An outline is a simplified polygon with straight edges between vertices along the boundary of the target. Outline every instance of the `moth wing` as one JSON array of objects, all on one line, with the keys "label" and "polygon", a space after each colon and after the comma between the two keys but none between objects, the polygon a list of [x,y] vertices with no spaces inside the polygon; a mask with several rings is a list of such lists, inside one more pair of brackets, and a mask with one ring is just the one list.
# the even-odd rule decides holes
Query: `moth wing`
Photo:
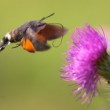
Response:
[{"label": "moth wing", "polygon": [[29,52],[35,53],[33,52],[37,51],[43,51],[48,49],[51,47],[47,44],[46,43],[46,42],[44,38],[45,37],[43,37],[39,35],[30,28],[28,30],[27,28],[26,34],[27,35],[23,37],[20,43],[23,48]]},{"label": "moth wing", "polygon": [[38,35],[41,35],[48,40],[52,40],[60,37],[64,35],[67,31],[67,29],[63,27],[63,26],[59,24],[60,25],[56,24],[48,24],[44,27],[46,28],[44,28],[38,32]]},{"label": "moth wing", "polygon": [[34,42],[34,45],[36,49],[36,51],[45,51],[49,49],[50,49],[50,47],[47,43],[37,40]]},{"label": "moth wing", "polygon": [[30,52],[34,53],[36,50],[33,44],[30,40],[29,38],[22,38],[21,42],[20,43],[23,48],[24,49],[28,51],[29,52]]}]

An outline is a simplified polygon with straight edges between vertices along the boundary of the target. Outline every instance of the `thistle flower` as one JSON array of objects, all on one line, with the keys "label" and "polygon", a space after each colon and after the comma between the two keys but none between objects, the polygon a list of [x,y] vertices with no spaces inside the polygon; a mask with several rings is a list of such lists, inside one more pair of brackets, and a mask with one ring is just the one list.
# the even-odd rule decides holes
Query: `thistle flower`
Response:
[{"label": "thistle flower", "polygon": [[97,90],[97,86],[99,81],[101,77],[105,78],[109,83],[110,81],[110,57],[107,53],[107,40],[105,37],[105,36],[98,32],[89,25],[87,24],[85,27],[76,29],[76,33],[75,31],[71,36],[71,37],[73,44],[69,46],[71,47],[69,49],[66,53],[67,55],[66,59],[67,65],[63,66],[62,68],[62,72],[61,77],[66,81],[71,81],[75,82],[76,86],[77,84],[78,86],[74,91],[73,89],[73,94],[77,94],[76,95],[78,98],[83,100],[83,104],[85,102],[90,103],[93,97],[97,95],[98,91]]}]

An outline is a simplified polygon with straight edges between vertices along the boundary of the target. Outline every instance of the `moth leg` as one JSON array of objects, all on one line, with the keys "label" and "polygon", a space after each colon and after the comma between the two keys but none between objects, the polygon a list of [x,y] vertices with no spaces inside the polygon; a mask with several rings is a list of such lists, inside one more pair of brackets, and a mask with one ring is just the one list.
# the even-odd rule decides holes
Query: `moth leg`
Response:
[{"label": "moth leg", "polygon": [[15,46],[11,48],[16,48],[20,46],[22,44],[18,44]]}]

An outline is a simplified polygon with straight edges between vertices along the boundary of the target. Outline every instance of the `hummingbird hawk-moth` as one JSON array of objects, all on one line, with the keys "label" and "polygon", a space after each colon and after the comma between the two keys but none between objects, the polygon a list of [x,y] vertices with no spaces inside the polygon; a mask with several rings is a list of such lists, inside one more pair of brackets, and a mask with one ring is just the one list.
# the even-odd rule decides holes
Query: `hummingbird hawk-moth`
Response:
[{"label": "hummingbird hawk-moth", "polygon": [[50,47],[50,45],[48,45],[47,41],[56,39],[64,35],[67,31],[67,29],[63,27],[63,25],[56,23],[47,23],[43,22],[45,19],[53,15],[54,13],[50,15],[39,20],[36,20],[27,22],[19,27],[9,32],[5,35],[1,41],[0,46],[0,51],[2,51],[8,44],[13,43],[18,43],[16,42],[20,43],[15,47],[22,46],[23,48],[24,49],[29,52],[33,52],[33,53],[37,51],[41,51],[48,50]]}]

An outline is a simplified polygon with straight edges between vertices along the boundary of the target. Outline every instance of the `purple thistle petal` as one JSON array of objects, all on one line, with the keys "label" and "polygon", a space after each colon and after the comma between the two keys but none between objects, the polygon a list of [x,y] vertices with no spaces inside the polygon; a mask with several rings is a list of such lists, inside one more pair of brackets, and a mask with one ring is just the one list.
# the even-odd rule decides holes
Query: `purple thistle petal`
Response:
[{"label": "purple thistle petal", "polygon": [[67,52],[66,51],[67,56],[66,61],[67,61],[67,65],[62,68],[62,72],[61,77],[66,81],[73,81],[80,86],[72,92],[75,94],[80,93],[82,94],[81,99],[85,100],[82,102],[86,102],[90,103],[92,99],[97,93],[97,85],[99,80],[100,75],[104,76],[106,78],[105,76],[99,73],[99,68],[102,67],[100,68],[104,67],[102,65],[98,65],[98,62],[104,62],[102,61],[107,55],[108,57],[106,50],[107,52],[107,43],[106,38],[95,30],[89,25],[86,25],[86,27],[79,29],[81,28],[76,29],[76,33],[75,31],[71,36],[73,44],[73,46],[72,44]]}]

